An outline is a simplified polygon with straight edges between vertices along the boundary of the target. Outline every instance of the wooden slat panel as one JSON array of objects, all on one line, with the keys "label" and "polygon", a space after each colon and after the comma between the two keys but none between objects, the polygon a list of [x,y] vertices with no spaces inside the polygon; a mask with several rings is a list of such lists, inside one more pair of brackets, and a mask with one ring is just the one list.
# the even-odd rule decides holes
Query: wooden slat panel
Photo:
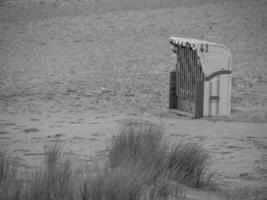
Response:
[{"label": "wooden slat panel", "polygon": [[187,73],[188,81],[188,99],[191,100],[191,73],[190,58],[190,51],[188,47],[186,49],[187,61],[188,75]]},{"label": "wooden slat panel", "polygon": [[187,49],[189,50],[188,54],[189,54],[188,60],[190,68],[190,100],[193,100],[194,92],[193,88],[194,82],[193,70],[192,59],[192,50],[191,48]]},{"label": "wooden slat panel", "polygon": [[186,53],[187,48],[185,46],[184,48],[184,59],[185,63],[184,61],[185,65],[185,81],[186,85],[185,90],[186,93],[185,96],[186,94],[185,98],[188,99],[189,99],[188,92],[189,94],[189,83],[188,79],[189,69],[187,61],[187,51]]},{"label": "wooden slat panel", "polygon": [[180,96],[180,84],[181,80],[180,75],[180,68],[181,70],[179,55],[179,47],[177,47],[176,50],[177,57],[176,70],[176,92],[177,96]]},{"label": "wooden slat panel", "polygon": [[190,101],[194,101],[195,99],[196,79],[197,78],[202,78],[203,74],[201,64],[199,63],[196,50],[194,50],[189,47],[184,47],[178,46],[177,49],[177,96],[183,97],[184,98]]}]

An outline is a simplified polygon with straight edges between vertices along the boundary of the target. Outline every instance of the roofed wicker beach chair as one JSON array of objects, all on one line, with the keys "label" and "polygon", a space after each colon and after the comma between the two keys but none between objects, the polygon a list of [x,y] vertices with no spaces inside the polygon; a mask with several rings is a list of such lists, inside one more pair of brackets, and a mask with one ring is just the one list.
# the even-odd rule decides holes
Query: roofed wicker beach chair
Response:
[{"label": "roofed wicker beach chair", "polygon": [[223,116],[230,115],[231,82],[232,77],[231,68],[231,57],[230,50],[224,45],[200,40],[175,37],[170,37],[170,45],[172,50],[177,56],[177,61],[175,70],[170,73],[170,85],[169,108],[178,112],[178,113],[191,115],[196,118],[199,118],[205,116]]}]

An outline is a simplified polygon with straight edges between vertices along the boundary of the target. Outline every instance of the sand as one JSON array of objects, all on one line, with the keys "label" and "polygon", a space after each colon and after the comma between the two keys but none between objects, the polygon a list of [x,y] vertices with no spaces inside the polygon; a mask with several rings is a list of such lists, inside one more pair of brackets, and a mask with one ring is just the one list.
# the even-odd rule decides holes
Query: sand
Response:
[{"label": "sand", "polygon": [[[125,120],[145,120],[160,124],[165,128],[168,140],[197,142],[203,144],[211,153],[213,161],[210,169],[216,171],[218,181],[222,186],[229,187],[258,186],[267,185],[266,177],[267,167],[267,56],[267,17],[266,13],[267,3],[263,0],[256,1],[240,0],[219,2],[210,0],[199,2],[195,0],[189,1],[144,1],[137,3],[124,0],[81,1],[69,0],[56,1],[20,0],[0,1],[0,150],[6,152],[17,161],[18,165],[24,169],[31,169],[38,166],[51,142],[58,138],[64,141],[64,149],[74,159],[88,162],[105,155],[106,143],[116,133]],[[231,116],[222,118],[207,118],[200,120],[193,120],[187,117],[181,117],[168,112],[169,72],[175,68],[175,56],[170,49],[168,42],[170,35],[196,38],[224,44],[230,48],[233,57],[232,70],[233,74],[231,108]]]}]

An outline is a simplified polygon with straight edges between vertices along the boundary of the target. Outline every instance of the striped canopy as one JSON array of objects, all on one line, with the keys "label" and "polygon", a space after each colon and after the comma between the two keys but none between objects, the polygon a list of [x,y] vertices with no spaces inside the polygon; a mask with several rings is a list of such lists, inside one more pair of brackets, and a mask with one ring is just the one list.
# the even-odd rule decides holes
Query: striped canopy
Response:
[{"label": "striped canopy", "polygon": [[176,54],[176,49],[179,49],[176,47],[188,47],[197,52],[198,57],[201,64],[204,75],[206,77],[213,73],[217,71],[231,70],[231,57],[230,50],[224,45],[219,44],[205,41],[201,40],[186,38],[174,37],[170,37],[170,42],[171,48]]}]

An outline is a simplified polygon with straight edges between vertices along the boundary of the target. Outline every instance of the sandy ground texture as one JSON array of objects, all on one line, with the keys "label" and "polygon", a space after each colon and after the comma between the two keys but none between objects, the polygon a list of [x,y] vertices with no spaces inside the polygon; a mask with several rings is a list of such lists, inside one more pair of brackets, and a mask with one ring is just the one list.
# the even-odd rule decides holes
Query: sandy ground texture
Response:
[{"label": "sandy ground texture", "polygon": [[[15,158],[19,166],[28,169],[37,166],[43,157],[43,153],[54,139],[59,138],[64,141],[65,150],[77,160],[89,161],[105,155],[106,141],[117,132],[121,124],[126,120],[145,120],[160,124],[166,129],[167,139],[178,141],[191,141],[201,143],[210,150],[214,161],[210,169],[217,171],[217,179],[220,184],[233,187],[267,185],[267,133],[267,12],[267,4],[265,0],[250,1],[246,0],[220,1],[205,0],[201,1],[148,0],[144,1],[112,0],[83,0],[79,1],[69,0],[0,0],[0,149]],[[225,44],[230,48],[233,58],[232,69],[233,75],[231,108],[231,117],[216,119],[194,120],[169,113],[168,106],[169,72],[175,67],[175,55],[171,52],[168,42],[170,35],[196,38]]]}]

